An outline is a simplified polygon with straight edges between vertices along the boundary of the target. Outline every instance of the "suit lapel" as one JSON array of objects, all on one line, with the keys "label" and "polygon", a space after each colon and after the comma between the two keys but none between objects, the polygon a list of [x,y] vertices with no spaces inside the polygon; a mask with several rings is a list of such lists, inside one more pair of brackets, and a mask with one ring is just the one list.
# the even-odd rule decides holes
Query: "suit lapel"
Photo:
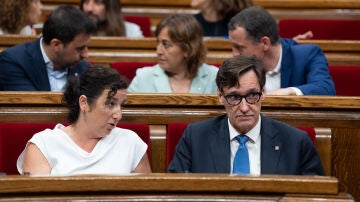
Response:
[{"label": "suit lapel", "polygon": [[40,50],[40,39],[38,39],[33,42],[28,44],[26,48],[26,52],[29,56],[28,58],[29,60],[26,66],[24,67],[26,72],[30,79],[34,84],[36,88],[37,89],[41,91],[50,91],[50,85],[47,73],[47,68]]},{"label": "suit lapel", "polygon": [[170,85],[169,80],[163,69],[158,65],[157,65],[152,68],[156,68],[155,69],[153,73],[154,83],[156,91],[157,92],[171,93],[172,91]]},{"label": "suit lapel", "polygon": [[209,134],[208,144],[209,142],[210,149],[215,167],[217,173],[230,173],[230,148],[229,131],[228,127],[227,116],[224,116],[220,123],[214,125],[211,131],[213,132]]},{"label": "suit lapel", "polygon": [[279,162],[282,149],[282,145],[280,140],[279,139],[278,131],[276,128],[272,127],[270,120],[263,116],[262,115],[261,132],[261,174],[274,174],[276,173],[276,169]]},{"label": "suit lapel", "polygon": [[280,73],[281,71],[281,88],[284,88],[289,86],[289,84],[291,76],[291,72],[292,72],[290,68],[291,68],[290,61],[291,63],[290,46],[285,43],[287,42],[282,42],[282,55],[281,68]]}]

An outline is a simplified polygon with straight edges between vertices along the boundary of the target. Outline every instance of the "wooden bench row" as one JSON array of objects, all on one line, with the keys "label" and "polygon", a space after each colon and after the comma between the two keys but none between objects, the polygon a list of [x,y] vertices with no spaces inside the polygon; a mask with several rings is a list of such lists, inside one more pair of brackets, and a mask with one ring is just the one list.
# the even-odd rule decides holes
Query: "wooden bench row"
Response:
[{"label": "wooden bench row", "polygon": [[[148,38],[132,39],[121,37],[92,37],[92,38],[89,44],[89,61],[107,66],[112,62],[121,61],[157,62],[156,53],[156,38]],[[318,44],[324,52],[330,65],[360,65],[360,41],[334,40],[302,40],[298,43],[305,44]],[[231,57],[231,46],[228,40],[219,38],[204,38],[208,50],[207,59],[207,63],[214,64],[221,64],[225,58]],[[33,36],[7,35],[2,35],[0,38],[0,51],[17,44],[34,40],[37,38]]]},{"label": "wooden bench row", "polygon": [[297,201],[340,201],[344,202],[356,201],[348,194],[339,192],[338,186],[340,182],[334,177],[316,177],[294,176],[265,175],[261,176],[249,176],[218,174],[147,174],[116,176],[111,176],[94,175],[45,177],[25,176],[2,176],[0,179],[0,201],[70,201],[74,200],[89,201],[216,201]]},{"label": "wooden bench row", "polygon": [[[320,133],[317,140],[320,145],[328,145],[327,140],[331,138],[331,151],[324,155],[330,155],[331,159],[328,166],[325,162],[325,167],[330,167],[330,175],[337,177],[340,183],[340,191],[352,194],[356,199],[360,199],[360,188],[358,184],[360,176],[357,171],[360,160],[360,118],[360,97],[316,96],[266,96],[262,106],[262,111],[264,115],[295,125],[311,126],[317,128],[331,129],[331,137],[329,133]],[[225,112],[216,95],[167,94],[133,94],[129,92],[123,113],[122,123],[145,123],[150,125],[151,145],[151,164],[154,172],[166,172],[166,152],[165,148],[166,140],[166,125],[173,122],[195,122],[219,115]],[[66,122],[67,110],[60,104],[61,98],[61,93],[41,92],[0,92],[0,122]]]},{"label": "wooden bench row", "polygon": [[[356,0],[314,0],[310,1],[306,0],[253,0],[255,5],[259,5],[263,6],[267,8],[317,8],[321,9],[326,8],[360,8],[360,2]],[[121,0],[123,7],[161,7],[170,8],[175,7],[186,8],[190,8],[190,0],[179,0],[175,1],[157,0]],[[41,2],[46,5],[50,5],[69,4],[78,5],[80,1],[76,0],[42,0]]]},{"label": "wooden bench row", "polygon": [[[277,19],[292,18],[340,18],[355,19],[360,17],[360,2],[356,0],[315,0],[311,1],[305,0],[254,0],[254,4],[257,5],[263,6],[268,9],[273,16]],[[191,8],[190,4],[190,0],[178,0],[174,1],[160,0],[122,0],[123,10],[124,15],[139,16],[146,16],[150,17],[152,26],[156,26],[160,20],[173,13],[180,13],[195,14],[199,12],[197,9]],[[78,6],[80,1],[76,0],[63,0],[59,1],[55,0],[43,0],[44,8],[44,17],[56,6],[60,4],[71,4]]]}]

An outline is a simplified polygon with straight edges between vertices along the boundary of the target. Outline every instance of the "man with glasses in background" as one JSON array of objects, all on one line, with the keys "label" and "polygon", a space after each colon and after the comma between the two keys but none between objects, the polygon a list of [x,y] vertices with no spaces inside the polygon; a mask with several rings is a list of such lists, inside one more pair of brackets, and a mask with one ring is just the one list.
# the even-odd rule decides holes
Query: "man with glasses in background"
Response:
[{"label": "man with glasses in background", "polygon": [[224,61],[217,74],[216,81],[220,103],[223,104],[227,113],[223,115],[196,123],[190,124],[185,130],[176,148],[174,156],[168,168],[168,172],[216,173],[253,174],[253,175],[268,174],[309,175],[324,175],[321,161],[313,144],[307,133],[284,123],[265,117],[260,113],[261,103],[264,99],[265,73],[262,62],[254,56],[235,56]]}]

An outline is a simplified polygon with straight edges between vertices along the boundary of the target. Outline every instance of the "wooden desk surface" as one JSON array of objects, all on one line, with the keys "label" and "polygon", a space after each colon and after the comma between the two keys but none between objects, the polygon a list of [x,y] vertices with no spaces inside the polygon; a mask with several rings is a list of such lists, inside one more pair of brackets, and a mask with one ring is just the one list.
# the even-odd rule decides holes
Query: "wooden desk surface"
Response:
[{"label": "wooden desk surface", "polygon": [[[89,56],[88,61],[109,66],[110,63],[117,61],[131,61],[152,62],[156,62],[156,38],[149,38],[131,39],[123,37],[92,37],[89,44]],[[299,44],[316,44],[320,46],[328,60],[330,65],[360,65],[360,41],[344,40],[299,40]],[[208,49],[207,60],[206,62],[212,64],[221,64],[225,58],[228,58],[232,56],[231,50],[231,46],[228,40],[219,38],[203,38]],[[0,50],[4,49],[17,44],[30,41],[35,40],[36,36],[4,35],[0,36]]]},{"label": "wooden desk surface", "polygon": [[105,200],[126,201],[131,199],[137,201],[190,201],[194,200],[199,201],[218,201],[229,200],[233,201],[256,200],[276,201],[285,200],[308,201],[314,200],[329,201],[339,200],[344,201],[354,201],[350,194],[339,193],[338,186],[338,180],[334,177],[310,176],[272,175],[250,176],[243,175],[213,174],[182,174],[152,173],[154,174],[115,175],[89,175],[48,177],[20,176],[4,176],[0,177],[0,201],[8,201],[31,200],[41,201],[58,200]]},{"label": "wooden desk surface", "polygon": [[122,191],[132,192],[140,191],[163,192],[176,192],[180,191],[189,192],[222,192],[226,191],[233,192],[246,192],[259,193],[263,192],[276,193],[319,194],[336,194],[339,192],[338,187],[338,181],[335,177],[317,176],[301,176],[269,175],[253,176],[221,174],[186,174],[152,173],[152,174],[116,175],[91,175],[69,176],[50,177],[14,176],[6,176],[0,177],[0,194],[13,193],[28,193],[51,192],[79,192]]},{"label": "wooden desk surface", "polygon": [[[263,6],[267,8],[277,7],[284,8],[360,8],[360,2],[357,0],[310,0],[312,1],[306,0],[254,0],[254,4]],[[142,6],[140,7],[150,6],[157,7],[155,6],[170,7],[175,7],[190,8],[190,0],[178,0],[174,1],[160,0],[121,0],[123,7],[136,6]],[[79,0],[42,0],[42,3],[46,5],[58,5],[62,3],[77,5],[79,5]]]}]

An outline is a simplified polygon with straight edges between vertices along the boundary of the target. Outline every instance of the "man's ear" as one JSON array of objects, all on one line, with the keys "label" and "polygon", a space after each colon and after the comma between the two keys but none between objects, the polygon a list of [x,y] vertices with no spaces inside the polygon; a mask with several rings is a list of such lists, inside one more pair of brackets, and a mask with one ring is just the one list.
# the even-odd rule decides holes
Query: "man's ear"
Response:
[{"label": "man's ear", "polygon": [[61,50],[64,46],[63,44],[59,39],[55,38],[50,41],[50,46],[56,51],[57,51]]},{"label": "man's ear", "polygon": [[263,50],[266,51],[269,49],[270,49],[271,45],[271,41],[269,37],[265,36],[261,38],[260,42],[263,46]]},{"label": "man's ear", "polygon": [[223,96],[220,90],[218,88],[217,93],[217,94],[219,98],[219,102],[220,104],[224,104],[224,101]]},{"label": "man's ear", "polygon": [[261,100],[262,102],[265,98],[265,87],[262,88],[262,93]]}]

